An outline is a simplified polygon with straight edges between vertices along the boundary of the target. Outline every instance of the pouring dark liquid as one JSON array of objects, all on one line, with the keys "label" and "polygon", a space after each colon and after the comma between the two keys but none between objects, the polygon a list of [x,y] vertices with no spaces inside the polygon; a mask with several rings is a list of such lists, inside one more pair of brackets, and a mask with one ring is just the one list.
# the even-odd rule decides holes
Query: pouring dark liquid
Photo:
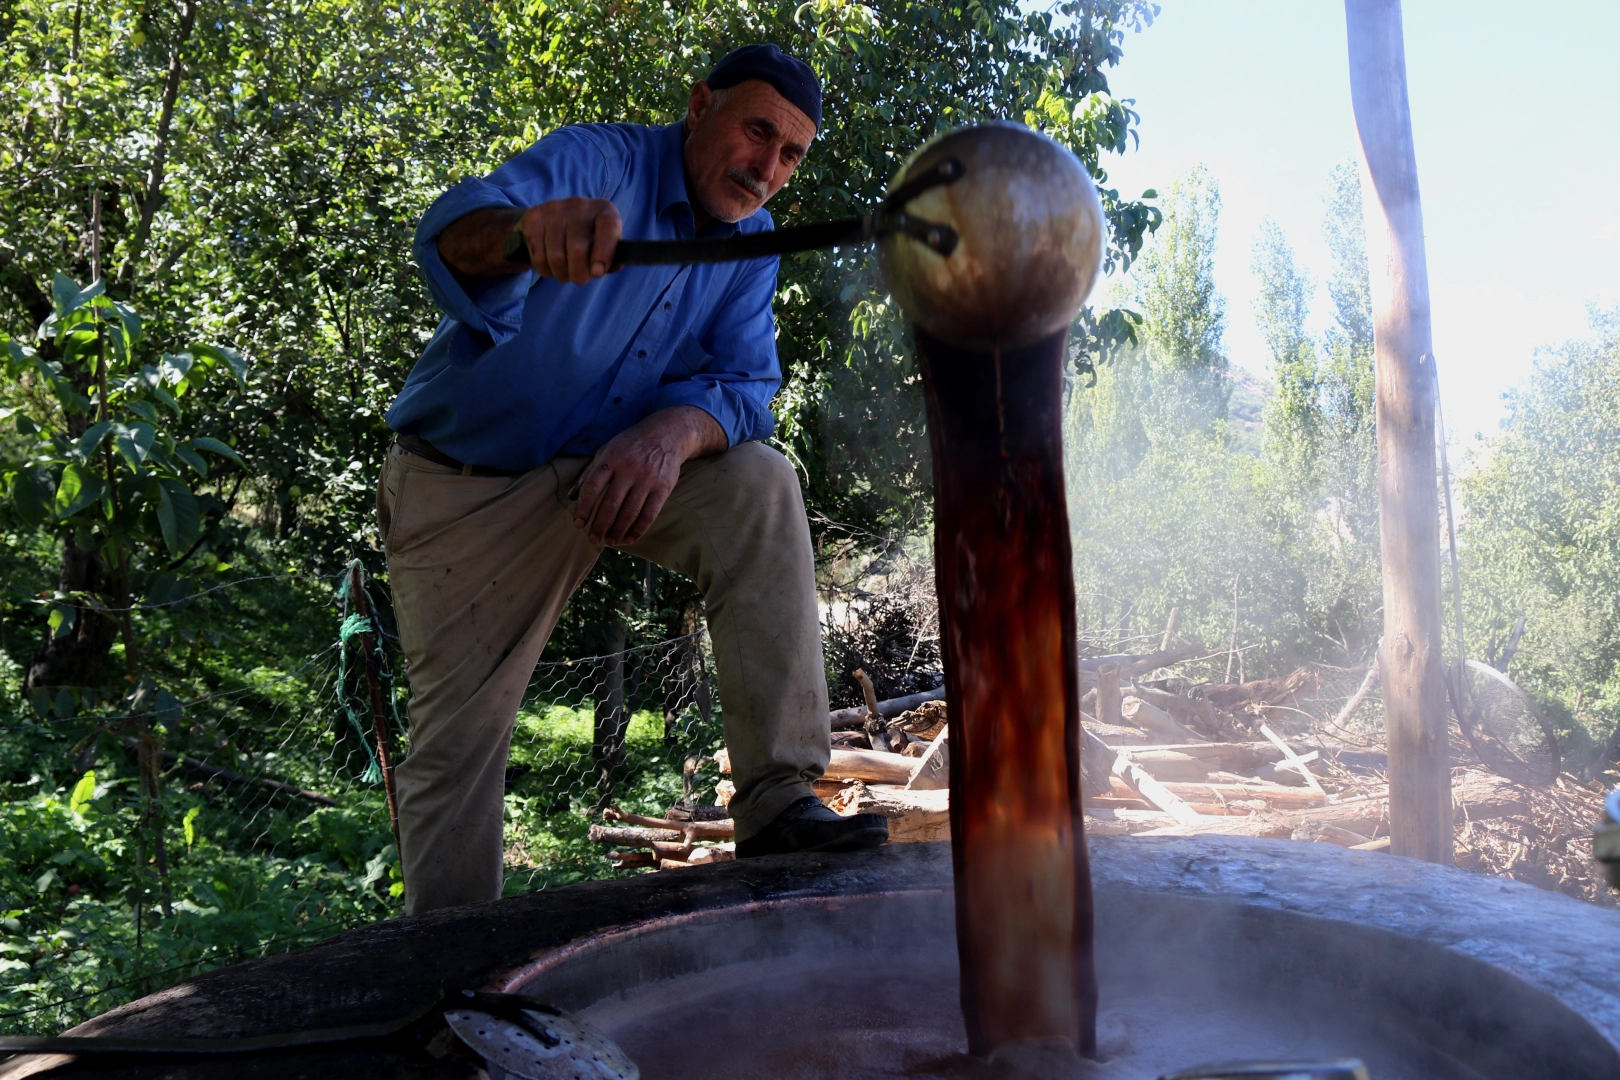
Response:
[{"label": "pouring dark liquid", "polygon": [[1078,784],[1079,701],[1075,649],[1075,608],[1060,436],[1061,366],[1066,330],[1021,348],[983,351],[951,347],[918,330],[917,349],[927,395],[936,505],[936,574],[948,699],[951,704],[950,804],[962,1001],[972,1054],[983,1055],[1004,1042],[1057,1035],[1066,1036],[1080,1053],[1094,1057],[1097,996],[1092,943],[1092,899]]},{"label": "pouring dark liquid", "polygon": [[949,226],[961,238],[954,252],[943,255],[901,235],[879,239],[885,278],[912,320],[927,400],[935,495],[935,564],[951,730],[950,803],[961,997],[971,1054],[983,1056],[1008,1043],[1062,1037],[1084,1056],[1096,1057],[1097,990],[1093,950],[1093,909],[1079,789],[1079,701],[1072,566],[1062,467],[1061,382],[1067,327],[1096,279],[1103,220],[1089,176],[1070,152],[1026,128],[997,124],[951,132],[922,147],[896,179],[896,188],[949,156],[962,163],[959,179],[923,192],[909,202],[917,216]]}]

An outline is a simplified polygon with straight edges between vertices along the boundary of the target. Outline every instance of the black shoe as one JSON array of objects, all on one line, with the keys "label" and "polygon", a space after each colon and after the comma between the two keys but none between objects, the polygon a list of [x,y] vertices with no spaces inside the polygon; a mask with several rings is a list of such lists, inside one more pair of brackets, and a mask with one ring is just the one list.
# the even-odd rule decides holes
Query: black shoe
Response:
[{"label": "black shoe", "polygon": [[801,852],[847,852],[871,849],[882,845],[888,841],[887,819],[882,815],[869,813],[841,816],[829,809],[816,796],[807,796],[790,805],[759,833],[736,844],[736,856],[740,859]]}]

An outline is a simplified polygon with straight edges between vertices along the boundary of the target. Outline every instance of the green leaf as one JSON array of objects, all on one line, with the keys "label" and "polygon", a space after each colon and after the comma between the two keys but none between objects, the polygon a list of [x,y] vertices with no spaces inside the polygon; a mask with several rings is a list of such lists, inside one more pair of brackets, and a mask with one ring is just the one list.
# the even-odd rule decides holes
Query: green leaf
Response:
[{"label": "green leaf", "polygon": [[52,290],[53,308],[58,319],[62,319],[83,307],[86,303],[105,292],[105,282],[100,279],[81,289],[74,280],[59,272],[53,278]]},{"label": "green leaf", "polygon": [[77,816],[82,816],[92,800],[96,784],[96,773],[91,770],[85,772],[75,785],[70,794],[69,805],[71,812]]},{"label": "green leaf", "polygon": [[77,443],[74,452],[82,461],[88,462],[108,433],[115,426],[109,421],[103,421],[92,426],[86,430]]},{"label": "green leaf", "polygon": [[76,281],[59,272],[54,275],[51,289],[53,308],[58,318],[64,317],[73,309],[70,307],[80,288]]},{"label": "green leaf", "polygon": [[101,499],[106,487],[104,480],[89,467],[74,463],[66,466],[55,494],[54,507],[57,518],[64,521],[91,506]]},{"label": "green leaf", "polygon": [[221,441],[210,437],[200,437],[191,440],[190,446],[196,449],[205,451],[226,457],[245,468],[245,464],[233,448]]},{"label": "green leaf", "polygon": [[46,522],[52,515],[51,502],[53,495],[50,475],[41,469],[23,468],[14,473],[11,480],[11,492],[13,504],[22,520],[31,527],[36,527]]},{"label": "green leaf", "polygon": [[145,464],[154,442],[157,430],[152,426],[144,423],[137,423],[128,427],[120,427],[116,440],[117,448],[132,470],[138,470]]},{"label": "green leaf", "polygon": [[70,633],[76,621],[77,609],[70,605],[57,604],[52,606],[48,618],[51,639],[60,639]]},{"label": "green leaf", "polygon": [[193,847],[196,841],[197,835],[195,822],[200,812],[200,807],[194,806],[187,810],[182,820],[182,825],[187,848]]},{"label": "green leaf", "polygon": [[195,541],[200,532],[200,511],[196,498],[184,483],[171,477],[159,480],[159,502],[157,514],[165,542],[172,556],[179,558]]},{"label": "green leaf", "polygon": [[167,383],[172,386],[176,386],[186,380],[193,372],[196,367],[196,358],[190,353],[166,354],[161,357],[158,369]]},{"label": "green leaf", "polygon": [[137,400],[125,402],[125,407],[138,415],[151,424],[156,425],[160,424],[159,415],[149,402]]},{"label": "green leaf", "polygon": [[207,462],[202,456],[186,445],[177,445],[174,451],[174,455],[182,460],[200,477],[206,477],[208,470]]},{"label": "green leaf", "polygon": [[240,353],[233,349],[208,345],[198,345],[193,347],[195,352],[200,356],[226,363],[235,374],[239,388],[246,389],[246,364]]}]

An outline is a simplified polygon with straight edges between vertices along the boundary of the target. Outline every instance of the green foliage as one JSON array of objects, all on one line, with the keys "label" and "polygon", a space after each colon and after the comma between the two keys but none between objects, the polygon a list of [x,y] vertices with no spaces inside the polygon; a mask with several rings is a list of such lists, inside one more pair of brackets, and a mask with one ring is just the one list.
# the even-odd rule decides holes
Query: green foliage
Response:
[{"label": "green foliage", "polygon": [[[102,280],[83,288],[59,273],[52,287],[53,312],[37,332],[57,358],[47,360],[38,349],[12,340],[3,341],[7,356],[6,378],[49,389],[56,408],[42,413],[18,407],[15,422],[28,456],[6,463],[0,479],[10,490],[14,511],[23,521],[72,536],[80,550],[97,552],[108,566],[119,568],[118,583],[179,567],[203,536],[203,509],[191,485],[209,477],[208,454],[240,468],[243,459],[224,441],[198,433],[179,402],[219,367],[234,375],[238,388],[246,384],[244,363],[234,351],[200,344],[185,352],[152,356],[142,349],[143,323],[130,306],[108,299]],[[58,595],[52,615],[72,611],[61,602],[87,598]],[[121,594],[93,598],[115,603],[128,598]],[[47,501],[42,487],[55,489]]]},{"label": "green foliage", "polygon": [[1527,616],[1527,630],[1509,674],[1538,693],[1579,761],[1595,749],[1587,739],[1609,740],[1604,765],[1620,747],[1612,740],[1620,715],[1620,461],[1620,310],[1592,312],[1592,335],[1548,351],[1539,358],[1527,384],[1509,395],[1509,417],[1501,432],[1478,448],[1458,485],[1464,526],[1460,539],[1471,651],[1489,657],[1499,652],[1517,615]]},{"label": "green foliage", "polygon": [[[378,791],[333,787],[358,771],[352,734],[335,705],[330,575],[355,556],[377,571],[372,488],[389,439],[381,417],[438,320],[409,257],[413,225],[432,199],[464,175],[486,172],[557,125],[585,121],[669,122],[681,116],[688,88],[729,47],[771,39],[814,63],[828,88],[826,122],[807,163],[771,208],[781,222],[840,216],[876,200],[903,159],[935,131],[991,116],[1025,121],[1073,148],[1097,177],[1111,228],[1107,267],[1126,269],[1160,220],[1151,192],[1132,200],[1109,186],[1104,155],[1131,149],[1139,116],[1106,83],[1128,33],[1147,27],[1158,8],[1144,0],[1070,0],[1036,11],[1008,0],[649,4],[604,6],[592,0],[414,0],[382,6],[331,0],[294,4],[17,0],[0,17],[0,347],[0,561],[0,658],[12,683],[0,738],[0,773],[8,787],[3,833],[7,1009],[74,999],[7,1023],[46,1030],[208,966],[288,946],[398,911],[399,882]],[[838,251],[784,259],[776,311],[785,376],[776,441],[800,465],[815,530],[898,530],[927,518],[929,492],[921,397],[902,322],[882,289],[869,251]],[[608,873],[568,792],[588,790],[590,740],[560,717],[532,733],[537,749],[508,799],[511,825],[536,885]],[[640,641],[690,633],[700,613],[691,586],[620,553],[607,553],[564,616],[547,658],[592,655],[620,631]],[[620,794],[628,809],[661,809],[678,791],[679,763],[653,717],[636,714]],[[328,809],[175,767],[143,783],[137,763],[159,752],[338,796]],[[1130,313],[1098,309],[1077,320],[1076,375],[1136,334]],[[20,704],[24,665],[45,672],[56,655],[73,678],[36,679],[28,709]],[[705,738],[716,717],[680,721]]]}]

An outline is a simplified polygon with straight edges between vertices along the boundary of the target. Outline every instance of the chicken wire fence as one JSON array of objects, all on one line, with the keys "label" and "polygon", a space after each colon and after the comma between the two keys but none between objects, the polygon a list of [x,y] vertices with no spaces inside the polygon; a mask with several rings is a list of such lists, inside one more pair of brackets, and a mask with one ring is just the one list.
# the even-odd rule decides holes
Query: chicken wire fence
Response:
[{"label": "chicken wire fence", "polygon": [[[338,640],[287,671],[241,671],[234,689],[187,699],[147,686],[120,710],[36,716],[32,722],[69,741],[76,782],[69,793],[35,798],[55,833],[32,840],[48,871],[6,900],[0,941],[0,1031],[54,1031],[206,968],[306,945],[344,929],[402,913],[403,890],[379,761],[378,733],[395,766],[409,758],[408,696],[397,647],[371,605],[354,605],[348,578],[341,584]],[[588,841],[589,824],[610,803],[630,812],[663,814],[674,803],[713,802],[722,737],[713,661],[705,631],[662,641],[627,626],[622,648],[603,655],[546,657],[536,666],[517,712],[506,775],[506,895],[615,874],[604,850]],[[386,595],[375,581],[365,589],[373,603]]]}]

